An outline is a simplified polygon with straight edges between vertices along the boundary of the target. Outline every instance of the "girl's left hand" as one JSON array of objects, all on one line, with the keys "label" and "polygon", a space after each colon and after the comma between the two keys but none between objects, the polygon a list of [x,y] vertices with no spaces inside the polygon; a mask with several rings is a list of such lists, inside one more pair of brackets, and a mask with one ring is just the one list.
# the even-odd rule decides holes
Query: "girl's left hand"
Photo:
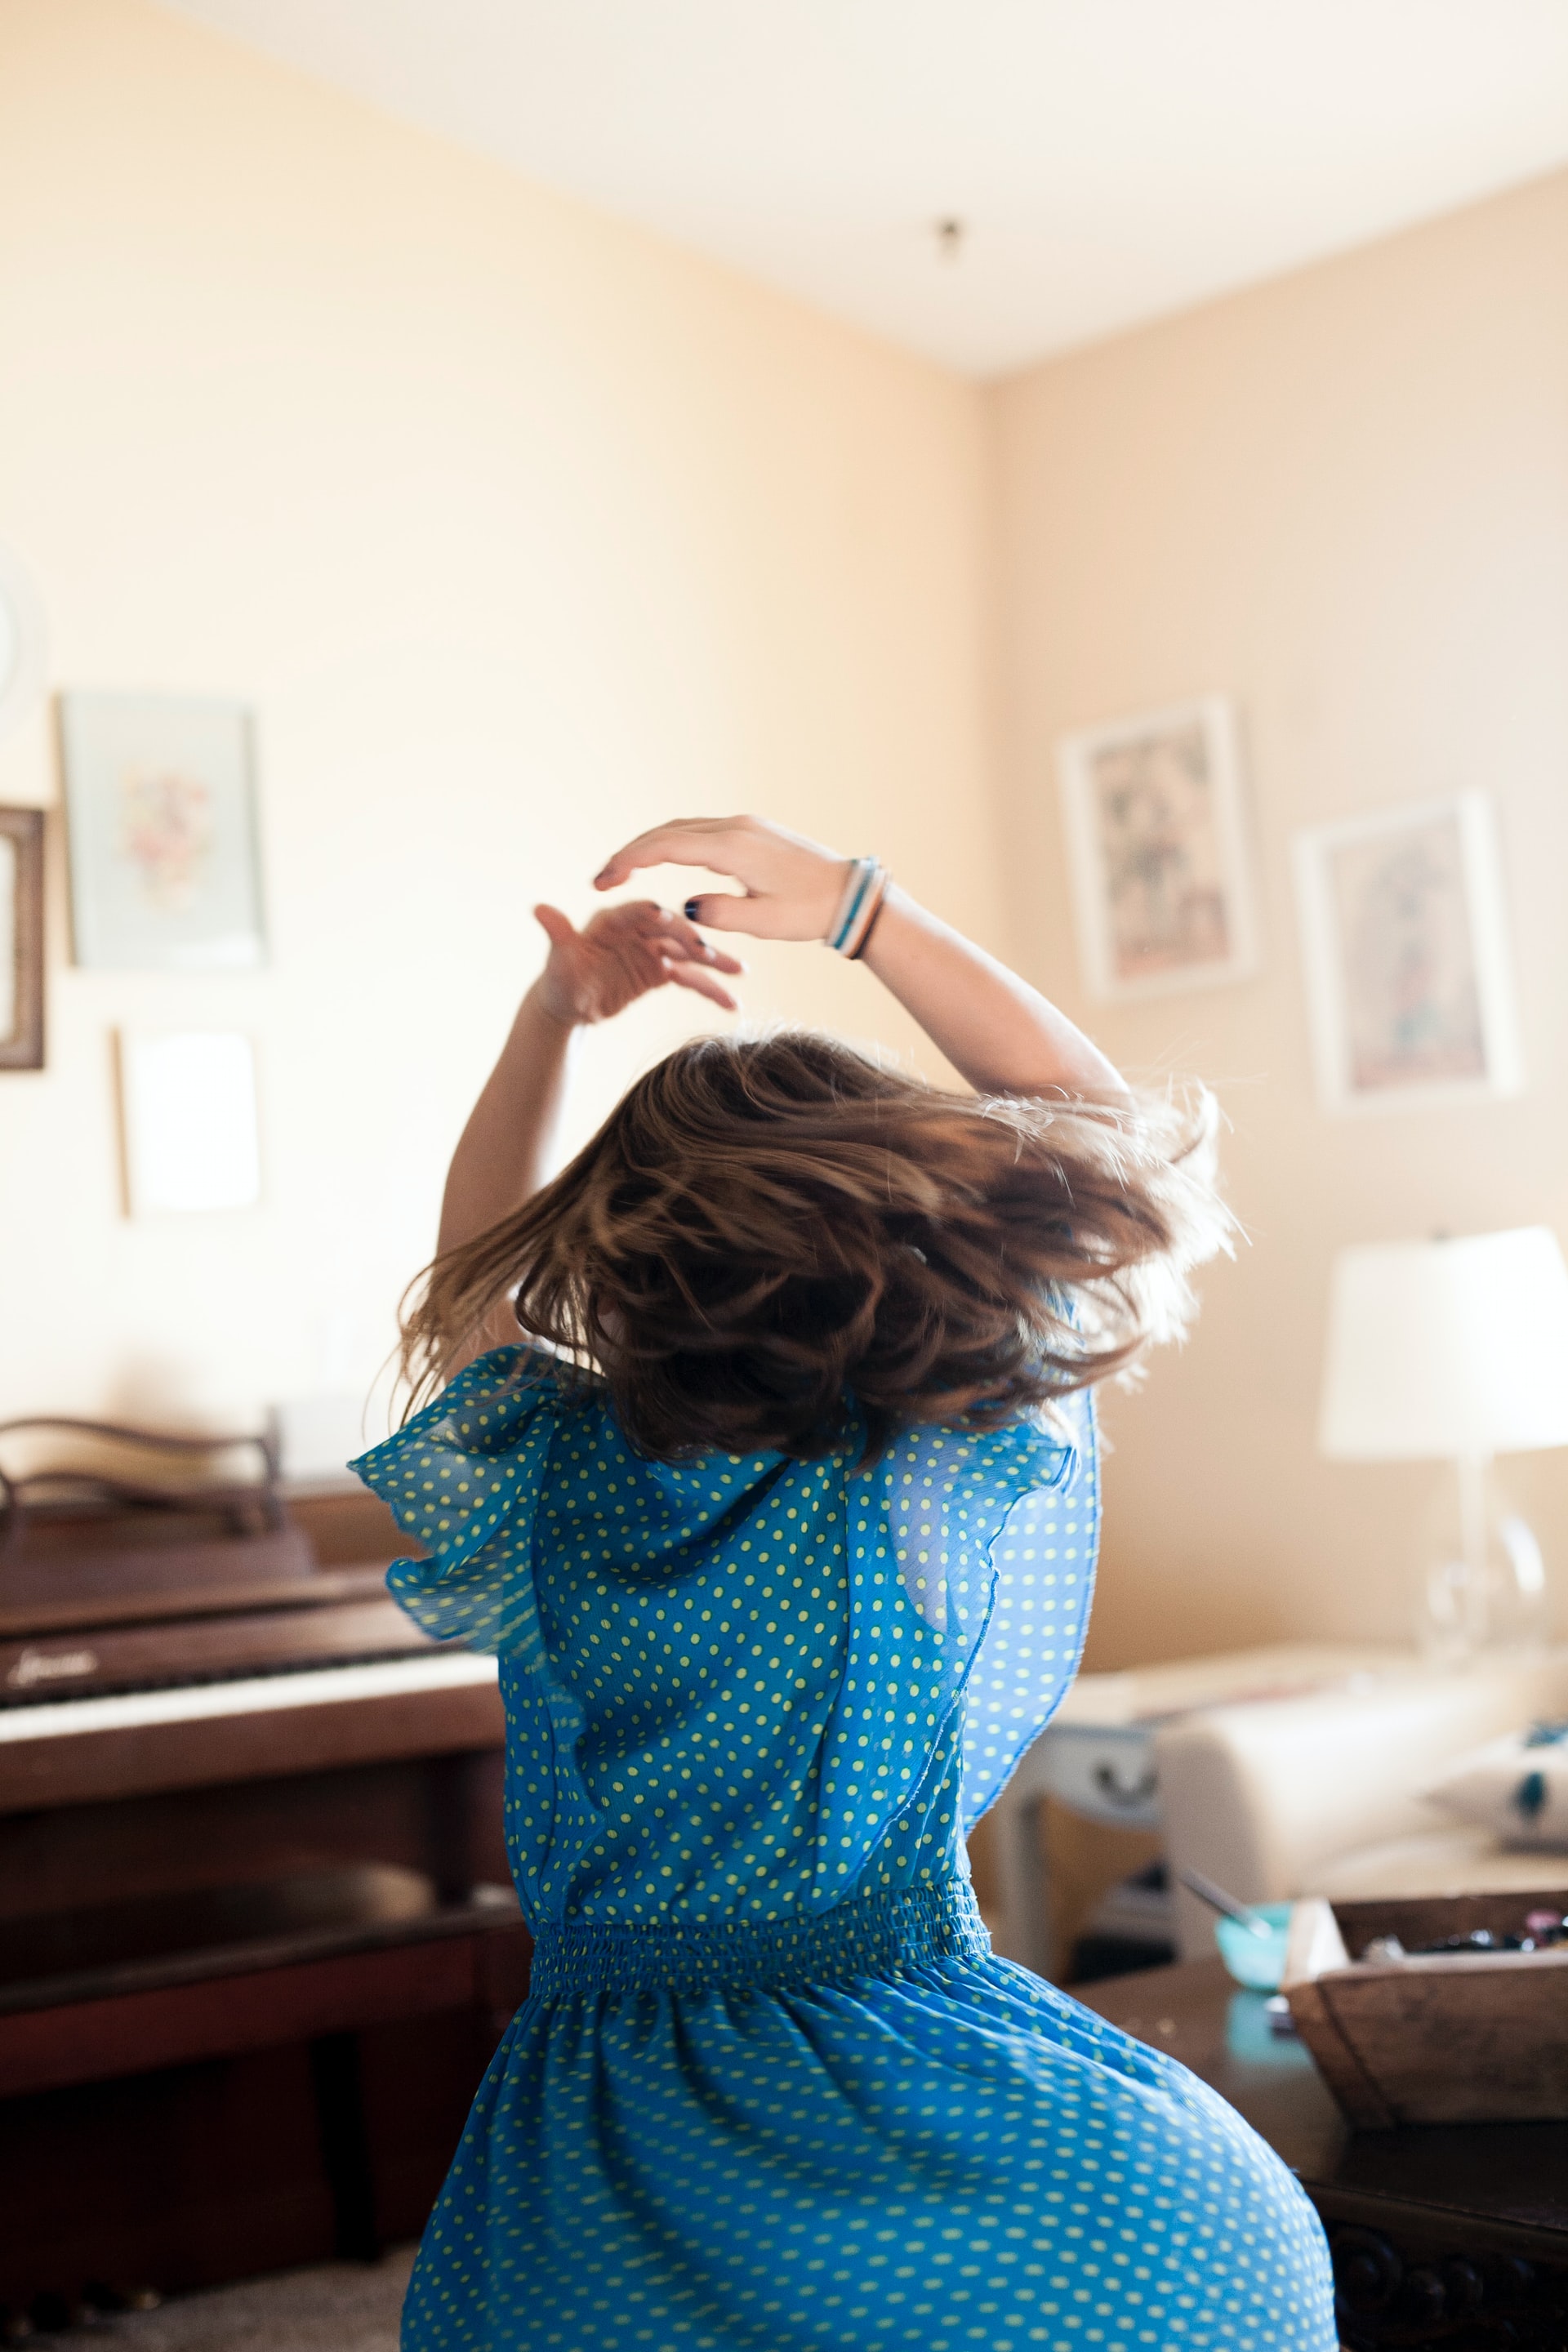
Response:
[{"label": "girl's left hand", "polygon": [[611,1019],[646,992],[668,983],[690,989],[729,1011],[738,1010],[738,1001],[714,974],[739,975],[745,968],[739,961],[710,947],[689,920],[649,901],[627,903],[596,912],[580,931],[558,908],[543,903],[532,910],[550,940],[550,955],[534,990],[543,1012],[567,1027]]},{"label": "girl's left hand", "polygon": [[709,929],[742,931],[760,937],[799,941],[821,940],[827,936],[853,864],[829,848],[763,819],[743,814],[731,819],[679,819],[647,832],[616,853],[594,880],[598,890],[617,887],[637,870],[666,864],[701,867],[739,882],[741,892],[710,893],[687,901],[686,914]]}]

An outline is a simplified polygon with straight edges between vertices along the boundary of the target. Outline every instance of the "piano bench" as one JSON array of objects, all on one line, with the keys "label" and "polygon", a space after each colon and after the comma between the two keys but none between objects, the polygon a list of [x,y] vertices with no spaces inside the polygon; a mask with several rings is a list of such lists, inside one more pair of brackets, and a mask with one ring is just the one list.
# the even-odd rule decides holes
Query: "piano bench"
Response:
[{"label": "piano bench", "polygon": [[0,1994],[0,2206],[8,2215],[0,2270],[0,2304],[24,2309],[41,2294],[75,2300],[92,2280],[176,2291],[338,2254],[373,2259],[384,2243],[418,2233],[492,2048],[527,1990],[531,1944],[514,1903],[490,1894],[417,1918],[107,1969],[70,1980],[70,1999],[47,1999],[43,1985]]}]

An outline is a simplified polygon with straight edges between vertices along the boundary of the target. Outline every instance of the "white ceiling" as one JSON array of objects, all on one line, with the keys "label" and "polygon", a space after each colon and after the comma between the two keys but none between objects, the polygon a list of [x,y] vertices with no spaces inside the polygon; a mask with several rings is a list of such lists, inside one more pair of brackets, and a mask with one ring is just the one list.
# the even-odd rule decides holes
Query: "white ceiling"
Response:
[{"label": "white ceiling", "polygon": [[[1568,161],[1568,0],[175,0],[182,11],[402,117],[713,256],[939,361],[989,375],[1372,237]],[[952,215],[967,224],[957,260],[940,257],[932,224]]]}]

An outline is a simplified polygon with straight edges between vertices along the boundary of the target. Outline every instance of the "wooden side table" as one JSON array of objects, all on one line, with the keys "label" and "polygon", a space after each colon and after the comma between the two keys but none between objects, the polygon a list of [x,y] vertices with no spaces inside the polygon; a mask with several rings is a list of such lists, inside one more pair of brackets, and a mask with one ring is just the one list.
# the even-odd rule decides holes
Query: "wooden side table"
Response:
[{"label": "wooden side table", "polygon": [[1325,2224],[1333,2258],[1341,2335],[1351,2352],[1440,2346],[1449,2352],[1555,2352],[1568,2348],[1568,2124],[1479,2125],[1355,2133],[1346,2125],[1302,2045],[1271,2036],[1263,1995],[1238,1991],[1217,1959],[1180,1964],[1086,1987],[1078,1999],[1145,2043],[1178,2059],[1230,2102],[1295,2172]]}]

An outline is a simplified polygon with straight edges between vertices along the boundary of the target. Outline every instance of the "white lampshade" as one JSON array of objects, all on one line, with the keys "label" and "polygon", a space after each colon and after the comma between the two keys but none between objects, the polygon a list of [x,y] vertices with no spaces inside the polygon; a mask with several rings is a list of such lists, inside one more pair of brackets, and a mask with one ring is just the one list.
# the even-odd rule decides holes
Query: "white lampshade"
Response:
[{"label": "white lampshade", "polygon": [[1554,1234],[1540,1226],[1463,1238],[1358,1246],[1341,1251],[1334,1266],[1320,1425],[1321,1450],[1336,1458],[1378,1460],[1486,1455],[1568,1444],[1568,1268]]}]

